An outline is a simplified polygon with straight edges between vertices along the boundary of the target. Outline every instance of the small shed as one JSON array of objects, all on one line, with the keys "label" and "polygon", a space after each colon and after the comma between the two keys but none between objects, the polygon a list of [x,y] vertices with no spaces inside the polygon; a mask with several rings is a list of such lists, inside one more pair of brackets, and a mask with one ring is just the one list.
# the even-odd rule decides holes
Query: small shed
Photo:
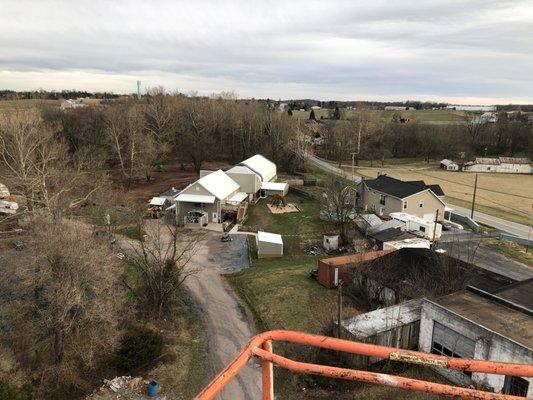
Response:
[{"label": "small shed", "polygon": [[448,159],[443,159],[442,161],[441,159],[440,165],[441,169],[453,171],[458,171],[459,169],[459,165],[453,161]]},{"label": "small shed", "polygon": [[262,193],[266,196],[275,195],[285,196],[288,192],[290,186],[286,183],[280,182],[263,182],[261,186]]},{"label": "small shed", "polygon": [[278,234],[271,233],[260,231],[257,234],[258,258],[268,258],[283,257],[283,243],[282,236]]}]

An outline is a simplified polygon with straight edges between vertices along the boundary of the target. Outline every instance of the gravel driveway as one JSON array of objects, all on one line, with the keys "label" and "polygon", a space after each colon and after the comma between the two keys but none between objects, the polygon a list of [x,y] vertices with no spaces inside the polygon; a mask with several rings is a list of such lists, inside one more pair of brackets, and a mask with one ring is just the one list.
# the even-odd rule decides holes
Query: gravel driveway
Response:
[{"label": "gravel driveway", "polygon": [[[221,274],[236,272],[248,266],[246,239],[244,235],[232,235],[234,241],[225,243],[220,241],[220,235],[210,232],[198,252],[192,260],[192,267],[199,269],[199,273],[186,280],[186,285],[199,308],[204,323],[207,349],[206,360],[206,368],[209,380],[224,368],[240,351],[254,335],[253,323],[249,314],[237,298]],[[253,400],[261,398],[261,372],[259,364],[255,362],[251,363],[224,391],[218,399],[231,400]]]}]

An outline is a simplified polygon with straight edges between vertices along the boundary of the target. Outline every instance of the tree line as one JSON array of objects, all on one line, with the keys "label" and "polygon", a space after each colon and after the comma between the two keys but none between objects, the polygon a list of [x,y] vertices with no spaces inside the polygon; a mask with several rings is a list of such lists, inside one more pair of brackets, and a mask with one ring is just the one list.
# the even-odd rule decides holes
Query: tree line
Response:
[{"label": "tree line", "polygon": [[506,112],[500,112],[496,123],[482,122],[476,119],[459,124],[424,124],[416,122],[403,123],[398,117],[386,121],[377,111],[361,110],[348,120],[320,122],[320,136],[324,139],[320,151],[324,157],[334,160],[343,161],[349,160],[354,152],[356,160],[363,159],[373,162],[390,158],[423,158],[428,162],[432,159],[445,158],[468,161],[477,156],[519,156],[533,158],[533,123],[528,118],[527,113],[510,118]]}]

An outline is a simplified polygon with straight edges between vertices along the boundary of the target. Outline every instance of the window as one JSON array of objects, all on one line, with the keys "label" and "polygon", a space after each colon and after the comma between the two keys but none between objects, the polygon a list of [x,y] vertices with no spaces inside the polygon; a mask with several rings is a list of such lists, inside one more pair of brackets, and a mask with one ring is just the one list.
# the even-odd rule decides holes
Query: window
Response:
[{"label": "window", "polygon": [[[475,345],[474,341],[437,322],[434,322],[431,353],[448,357],[467,358],[474,358]],[[471,376],[471,372],[464,372],[467,376]]]},{"label": "window", "polygon": [[424,200],[420,200],[419,202],[419,206],[421,209],[424,205]]},{"label": "window", "polygon": [[422,226],[420,226],[419,229],[421,232],[426,232],[426,228]]},{"label": "window", "polygon": [[406,203],[408,202],[404,202],[403,205],[403,209],[407,209],[408,204]]},{"label": "window", "polygon": [[529,387],[529,383],[526,379],[519,377],[510,376],[506,376],[503,391],[506,394],[525,397],[527,395]]},{"label": "window", "polygon": [[386,196],[384,195],[380,195],[380,203],[381,205],[385,205],[385,200]]}]

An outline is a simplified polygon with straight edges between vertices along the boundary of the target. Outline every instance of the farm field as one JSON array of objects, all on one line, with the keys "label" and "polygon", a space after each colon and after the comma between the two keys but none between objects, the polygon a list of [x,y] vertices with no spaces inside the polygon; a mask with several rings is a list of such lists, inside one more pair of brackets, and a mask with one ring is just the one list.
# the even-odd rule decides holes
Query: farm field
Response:
[{"label": "farm field", "polygon": [[[499,217],[520,223],[528,224],[533,202],[533,175],[503,174],[491,174],[481,173],[478,179],[478,190],[476,196],[476,210]],[[446,195],[446,199],[449,203],[464,207],[470,207],[473,194],[475,177],[474,173],[445,171],[439,169],[435,163],[428,164],[410,159],[408,160],[397,160],[393,162],[386,162],[383,167],[370,167],[367,162],[355,169],[357,173],[368,178],[375,178],[380,171],[395,178],[403,180],[423,180],[428,184],[440,184]],[[351,171],[351,167],[343,166],[347,171]]]},{"label": "farm field", "polygon": [[27,109],[31,108],[38,107],[45,105],[60,106],[60,100],[53,100],[31,99],[23,99],[21,100],[0,100],[0,111],[11,110],[16,110]]},{"label": "farm field", "polygon": [[[372,113],[378,113],[383,120],[390,120],[395,113],[411,120],[423,123],[459,123],[465,121],[469,114],[463,111],[445,110],[416,110],[397,111],[387,110],[376,110]],[[322,117],[327,119],[334,110],[324,109],[319,110],[315,110],[316,119],[318,120]],[[309,119],[310,111],[303,111],[293,110],[293,116],[297,118],[306,120]],[[344,118],[350,118],[356,116],[358,110],[343,110]],[[471,112],[470,115],[474,115]]]}]

